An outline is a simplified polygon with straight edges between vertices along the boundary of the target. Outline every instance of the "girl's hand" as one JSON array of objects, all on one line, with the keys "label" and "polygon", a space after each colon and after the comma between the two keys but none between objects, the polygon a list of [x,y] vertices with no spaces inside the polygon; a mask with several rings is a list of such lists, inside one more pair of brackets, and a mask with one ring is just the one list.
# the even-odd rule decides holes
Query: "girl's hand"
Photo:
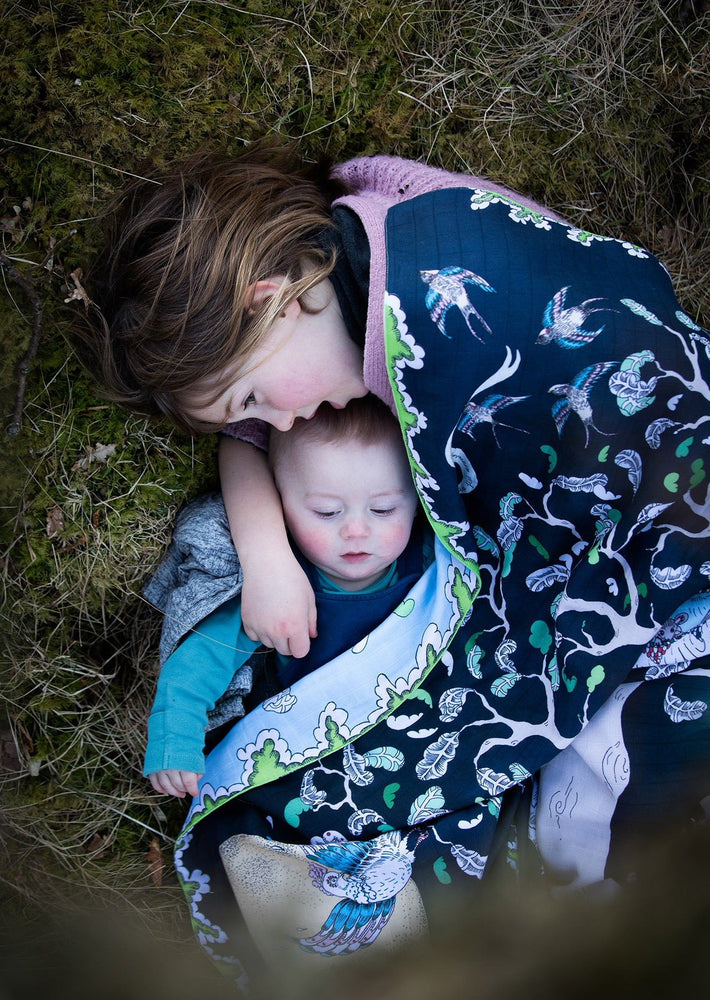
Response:
[{"label": "girl's hand", "polygon": [[175,796],[181,798],[188,794],[195,798],[198,793],[198,782],[203,774],[191,771],[172,769],[168,769],[149,774],[148,779],[153,788],[158,792]]},{"label": "girl's hand", "polygon": [[266,556],[248,573],[245,569],[241,600],[242,625],[247,636],[277,650],[281,654],[302,657],[308,653],[311,639],[317,635],[315,598],[307,576],[290,551],[286,557],[282,552],[279,559],[271,560]]},{"label": "girl's hand", "polygon": [[296,560],[288,541],[280,499],[265,454],[244,441],[225,437],[220,442],[220,474],[225,505],[234,542],[243,572],[241,607],[243,630],[249,638],[274,648],[281,654],[302,657],[309,651],[311,638],[317,636],[315,599],[306,575]]}]

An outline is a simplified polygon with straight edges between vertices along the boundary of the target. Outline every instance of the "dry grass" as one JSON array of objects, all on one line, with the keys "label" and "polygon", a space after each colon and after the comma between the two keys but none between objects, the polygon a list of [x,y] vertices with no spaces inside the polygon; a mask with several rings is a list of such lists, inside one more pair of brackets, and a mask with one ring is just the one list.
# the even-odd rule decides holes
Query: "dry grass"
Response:
[{"label": "dry grass", "polygon": [[[186,931],[176,888],[170,877],[170,843],[179,824],[179,811],[164,807],[141,776],[145,723],[155,683],[160,618],[140,597],[141,585],[164,551],[181,494],[177,481],[200,463],[189,442],[177,442],[145,421],[119,414],[109,442],[103,404],[86,415],[75,407],[71,385],[60,386],[70,373],[66,364],[25,403],[25,436],[41,440],[43,446],[20,459],[21,487],[5,531],[9,541],[2,562],[3,609],[0,615],[3,655],[0,778],[3,793],[1,819],[6,858],[0,878],[11,900],[10,914],[31,914],[37,907],[80,912],[89,899],[131,905],[152,924],[160,911],[176,933]],[[82,464],[98,443],[117,446],[106,462]]]},{"label": "dry grass", "polygon": [[[710,100],[707,27],[689,37],[679,25],[677,4],[508,2],[485,6],[455,5],[438,13],[438,23],[416,24],[413,46],[404,52],[402,96],[423,111],[417,125],[432,157],[454,168],[500,176],[515,189],[528,191],[580,225],[636,241],[662,255],[674,275],[680,297],[697,301],[701,315],[708,315],[710,300],[706,277],[710,263],[707,220],[710,216],[710,189],[708,173],[708,111]],[[490,44],[498,31],[507,44]]]},{"label": "dry grass", "polygon": [[[685,308],[700,322],[710,319],[710,177],[710,16],[684,24],[682,0],[545,2],[537,0],[315,2],[192,0],[18,3],[6,5],[0,109],[2,286],[0,383],[9,420],[17,384],[17,364],[27,350],[36,303],[43,307],[41,347],[28,375],[22,431],[2,442],[2,707],[0,714],[3,864],[7,916],[30,919],[40,911],[79,912],[88,901],[125,906],[170,939],[182,940],[187,932],[168,857],[185,808],[155,796],[140,776],[145,721],[154,686],[159,619],[140,600],[140,585],[163,551],[178,503],[215,482],[213,443],[194,443],[103,404],[68,352],[63,334],[73,318],[65,305],[74,268],[88,266],[96,239],[92,221],[107,197],[127,174],[139,173],[144,159],[164,160],[205,143],[233,149],[268,130],[301,141],[310,154],[324,149],[334,158],[381,151],[424,159],[437,165],[484,174],[538,198],[581,226],[647,245],[667,263]],[[99,444],[117,446],[106,462],[78,465]],[[31,294],[11,277],[11,266],[28,282]],[[156,846],[166,866],[159,885]]]}]

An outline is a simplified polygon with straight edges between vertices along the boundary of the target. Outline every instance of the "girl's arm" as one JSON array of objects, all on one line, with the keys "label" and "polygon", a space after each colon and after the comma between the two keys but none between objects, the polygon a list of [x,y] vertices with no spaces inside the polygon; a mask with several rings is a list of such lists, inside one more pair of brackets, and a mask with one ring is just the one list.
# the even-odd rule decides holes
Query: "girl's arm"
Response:
[{"label": "girl's arm", "polygon": [[219,461],[222,492],[232,535],[244,576],[241,598],[242,624],[247,636],[288,655],[304,657],[310,648],[310,640],[317,635],[315,597],[306,575],[298,563],[289,545],[280,500],[265,453],[247,442],[224,436],[220,443]]}]

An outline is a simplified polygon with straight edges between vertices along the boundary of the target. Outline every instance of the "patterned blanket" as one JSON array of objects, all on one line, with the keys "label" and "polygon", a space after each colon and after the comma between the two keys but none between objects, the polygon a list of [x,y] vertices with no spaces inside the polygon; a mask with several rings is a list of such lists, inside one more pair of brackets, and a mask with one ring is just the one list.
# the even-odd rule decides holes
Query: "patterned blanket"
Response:
[{"label": "patterned blanket", "polygon": [[629,877],[618,849],[629,831],[689,820],[708,791],[710,592],[710,506],[708,488],[710,425],[710,337],[679,308],[666,271],[651,255],[631,244],[604,239],[541,216],[485,191],[439,191],[401,204],[389,212],[386,338],[392,384],[419,497],[437,537],[436,560],[395,613],[360,644],[241,718],[207,759],[207,770],[177,845],[176,860],[200,940],[214,958],[244,971],[235,952],[237,908],[267,958],[293,948],[306,956],[345,955],[421,932],[431,918],[426,901],[434,888],[474,885],[497,861],[513,867],[522,840],[533,842],[538,860],[557,881],[574,886]]}]

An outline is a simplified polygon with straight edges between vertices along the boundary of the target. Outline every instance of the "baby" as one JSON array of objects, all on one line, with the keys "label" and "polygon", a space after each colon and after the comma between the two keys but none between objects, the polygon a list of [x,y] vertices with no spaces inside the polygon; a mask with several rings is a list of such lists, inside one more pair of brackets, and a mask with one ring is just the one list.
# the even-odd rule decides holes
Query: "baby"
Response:
[{"label": "baby", "polygon": [[[353,400],[340,410],[324,403],[311,420],[298,420],[290,431],[271,433],[269,457],[294,550],[314,589],[318,614],[318,634],[304,658],[277,656],[278,678],[283,689],[352,646],[379,624],[397,607],[426,566],[422,539],[412,528],[418,505],[399,428],[387,407],[373,395]],[[148,725],[148,744],[144,772],[157,791],[178,796],[196,795],[204,764],[204,738],[208,711],[259,643],[247,637],[241,625],[240,597],[236,597],[202,621],[167,660],[160,675],[156,697]]]}]

